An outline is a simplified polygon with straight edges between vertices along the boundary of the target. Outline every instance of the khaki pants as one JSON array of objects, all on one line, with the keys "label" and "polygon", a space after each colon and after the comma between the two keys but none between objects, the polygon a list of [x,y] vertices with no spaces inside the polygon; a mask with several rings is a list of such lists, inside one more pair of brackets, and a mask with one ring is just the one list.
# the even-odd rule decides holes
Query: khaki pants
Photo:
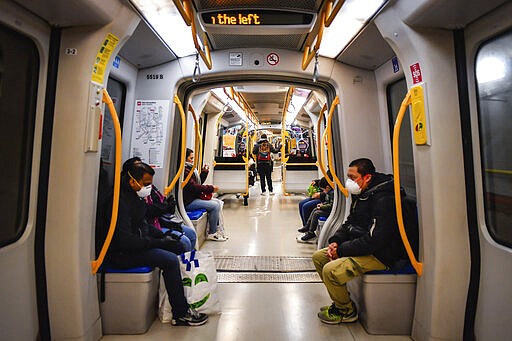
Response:
[{"label": "khaki pants", "polygon": [[346,313],[351,313],[354,308],[348,291],[346,285],[348,281],[369,271],[376,270],[385,270],[387,267],[372,255],[352,257],[342,257],[332,261],[328,258],[327,251],[327,247],[315,252],[312,257],[316,270],[324,283],[330,296],[336,307]]}]

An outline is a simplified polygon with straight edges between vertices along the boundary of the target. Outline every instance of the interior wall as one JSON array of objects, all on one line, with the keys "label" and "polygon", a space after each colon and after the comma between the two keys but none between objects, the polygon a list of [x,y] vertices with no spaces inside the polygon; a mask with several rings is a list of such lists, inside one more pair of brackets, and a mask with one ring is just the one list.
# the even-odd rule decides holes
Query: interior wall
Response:
[{"label": "interior wall", "polygon": [[[94,340],[101,337],[101,325],[98,305],[96,279],[91,272],[91,261],[94,257],[95,218],[99,161],[99,152],[84,152],[84,143],[87,130],[87,116],[89,112],[89,90],[93,65],[97,54],[107,34],[112,33],[119,38],[119,43],[111,57],[110,63],[122,44],[131,34],[140,20],[136,14],[126,7],[122,7],[117,14],[113,23],[102,27],[88,26],[66,28],[62,30],[61,50],[59,52],[59,65],[51,157],[46,230],[46,261],[48,296],[48,306],[53,340]],[[78,49],[77,55],[66,55],[65,50],[68,46]],[[109,71],[105,71],[105,79]]]},{"label": "interior wall", "polygon": [[402,1],[386,8],[375,20],[378,29],[393,49],[406,70],[405,74],[408,86],[412,87],[413,81],[409,67],[419,62],[426,96],[427,128],[430,132],[430,145],[415,146],[413,150],[414,156],[418,206],[420,214],[420,225],[423,229],[420,239],[420,259],[423,263],[423,276],[418,277],[415,313],[413,327],[413,339],[418,340],[461,340],[463,333],[465,306],[469,275],[469,252],[464,184],[464,169],[462,154],[460,123],[457,88],[452,84],[457,84],[452,33],[444,30],[424,29],[413,28],[404,24],[402,16],[406,10],[400,6],[407,6]]}]

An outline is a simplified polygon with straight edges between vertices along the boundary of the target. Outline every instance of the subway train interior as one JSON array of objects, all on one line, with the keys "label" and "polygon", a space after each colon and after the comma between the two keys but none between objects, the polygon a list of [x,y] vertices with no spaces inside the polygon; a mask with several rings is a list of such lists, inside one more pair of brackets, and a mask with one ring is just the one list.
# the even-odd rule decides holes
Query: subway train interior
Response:
[{"label": "subway train interior", "polygon": [[[510,340],[512,325],[512,0],[326,0],[282,1],[260,0],[0,0],[0,107],[4,129],[0,135],[2,222],[0,226],[0,340],[426,340]],[[102,190],[117,187],[122,162],[136,156],[154,169],[153,185],[176,198],[176,214],[197,233],[196,249],[215,258],[219,313],[210,315],[207,323],[198,327],[175,326],[162,319],[159,269],[150,268],[146,273],[112,272],[102,263],[108,240],[99,240],[96,219]],[[332,302],[310,259],[316,250],[326,247],[330,238],[348,216],[351,198],[345,186],[350,161],[359,158],[371,158],[378,172],[394,175],[394,183],[416,201],[419,224],[419,253],[409,252],[410,273],[366,274],[349,282],[348,289],[360,315],[353,323],[325,324],[317,318],[318,308]],[[215,196],[223,202],[223,226],[229,239],[220,242],[207,239],[207,212],[187,212],[183,199],[185,148],[194,150],[194,167],[211,167],[205,184],[219,186]],[[325,176],[334,188],[333,208],[311,243],[299,243],[301,222],[298,207],[311,181]],[[264,194],[254,167],[253,146],[264,133],[276,149],[272,156],[272,186]]]}]

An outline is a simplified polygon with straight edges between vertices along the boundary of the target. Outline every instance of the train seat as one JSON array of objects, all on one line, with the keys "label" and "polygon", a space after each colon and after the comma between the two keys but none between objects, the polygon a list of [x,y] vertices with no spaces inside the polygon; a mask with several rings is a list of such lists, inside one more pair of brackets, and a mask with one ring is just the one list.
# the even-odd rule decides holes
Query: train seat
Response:
[{"label": "train seat", "polygon": [[116,269],[106,267],[104,271],[98,276],[100,295],[104,294],[104,301],[100,300],[100,309],[102,324],[103,334],[143,334],[149,329],[156,316],[156,308],[159,278],[159,271],[151,267],[140,267],[129,269]]},{"label": "train seat", "polygon": [[288,166],[286,172],[286,182],[285,180],[286,191],[289,193],[305,193],[312,180],[318,178],[318,169],[293,169],[300,166]]},{"label": "train seat", "polygon": [[198,248],[203,244],[206,238],[207,231],[207,214],[205,209],[198,209],[200,210],[188,211],[186,212],[194,227],[196,232]]},{"label": "train seat", "polygon": [[412,325],[414,313],[417,276],[413,267],[409,264],[396,273],[391,271],[372,271],[367,273],[348,282],[347,286],[352,299],[356,304],[361,324],[368,333],[373,334],[411,335]]},{"label": "train seat", "polygon": [[216,169],[219,167],[216,167],[213,173],[213,184],[219,187],[219,193],[223,194],[232,193],[238,194],[240,193],[242,194],[246,192],[247,180],[245,169],[235,169],[231,170],[223,169]]},{"label": "train seat", "polygon": [[321,216],[320,218],[319,216],[318,224],[316,232],[317,236],[320,236],[320,233],[322,228],[325,223],[325,222],[327,219],[327,217],[325,217]]}]

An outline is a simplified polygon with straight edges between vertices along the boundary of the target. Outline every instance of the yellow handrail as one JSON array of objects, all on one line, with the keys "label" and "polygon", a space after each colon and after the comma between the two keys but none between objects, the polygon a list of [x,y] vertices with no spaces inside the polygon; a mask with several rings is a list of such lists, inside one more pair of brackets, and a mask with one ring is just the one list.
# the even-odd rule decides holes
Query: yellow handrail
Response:
[{"label": "yellow handrail", "polygon": [[183,1],[179,0],[173,0],[173,1],[175,5],[182,17],[187,26],[190,26],[192,21],[192,18],[189,13],[189,9],[187,7],[188,5],[187,0]]},{"label": "yellow handrail", "polygon": [[[207,38],[205,37],[203,38],[204,52],[198,42],[196,25],[194,20],[191,20],[191,25],[192,35],[195,47],[208,69],[211,70],[212,68],[212,61],[211,57],[209,44]],[[190,16],[193,17],[192,13],[189,13]],[[187,4],[190,0],[186,0]],[[190,9],[189,8],[190,12],[194,12]]]},{"label": "yellow handrail", "polygon": [[[193,116],[194,121],[195,139],[195,144],[194,148],[196,155],[198,155],[202,154],[201,148],[200,145],[200,140],[201,138],[199,130],[199,123],[194,110],[191,104],[189,104],[188,109],[192,114]],[[183,181],[181,185],[183,189],[188,183],[194,172],[194,169],[196,169],[198,164],[202,165],[200,164],[202,163],[198,163],[200,156],[198,156],[194,158],[193,168],[192,166],[192,168],[187,175],[187,176]]]},{"label": "yellow handrail", "polygon": [[327,125],[326,132],[327,130],[328,144],[329,148],[327,148],[328,153],[329,167],[330,171],[335,183],[343,194],[348,198],[348,191],[343,185],[337,175],[334,165],[333,153],[332,148],[333,144],[332,139],[332,119],[334,111],[336,105],[340,103],[338,96],[336,96],[330,108]]},{"label": "yellow handrail", "polygon": [[334,187],[334,183],[332,179],[328,175],[327,171],[325,167],[324,160],[323,158],[325,154],[325,139],[327,130],[326,128],[321,136],[321,124],[323,119],[324,113],[328,107],[325,103],[320,112],[319,117],[317,123],[317,133],[318,155],[318,165],[322,173],[328,182],[332,189]]},{"label": "yellow handrail", "polygon": [[333,10],[332,5],[334,1],[335,0],[328,0],[330,1],[326,4],[325,11],[326,9],[325,23],[325,27],[329,27],[338,13],[345,1],[346,0],[338,0]]},{"label": "yellow handrail", "polygon": [[181,157],[180,166],[176,174],[170,184],[164,190],[164,196],[168,196],[171,191],[174,187],[180,176],[184,168],[186,155],[186,116],[181,102],[178,96],[176,94],[174,97],[174,103],[178,105],[179,111],[181,118]]},{"label": "yellow handrail", "polygon": [[395,123],[393,131],[393,162],[394,184],[394,189],[396,208],[396,215],[400,234],[410,260],[419,277],[421,276],[423,271],[423,264],[417,261],[410,245],[404,226],[401,202],[399,168],[399,139],[401,124],[407,108],[411,103],[411,95],[412,89],[410,89],[403,100],[398,114]]},{"label": "yellow handrail", "polygon": [[109,229],[99,255],[97,259],[91,262],[92,274],[96,274],[103,262],[113,237],[115,230],[117,221],[119,202],[120,191],[122,147],[121,130],[120,124],[117,113],[112,100],[106,89],[103,89],[102,101],[108,105],[109,110],[114,127],[115,137],[115,160],[114,183],[113,202],[111,219]]},{"label": "yellow handrail", "polygon": [[286,141],[286,116],[291,99],[295,90],[295,87],[290,87],[286,95],[285,101],[283,109],[282,121],[281,138],[281,155],[282,177],[282,187],[283,195],[287,196],[291,195],[286,191],[286,165],[289,158],[285,155],[286,147],[285,143]]},{"label": "yellow handrail", "polygon": [[308,43],[304,48],[304,50],[302,62],[302,70],[305,70],[308,66],[318,50],[319,50],[321,43],[322,38],[325,25],[325,10],[323,10],[321,14],[320,24],[319,31],[315,38],[316,38],[316,41],[314,46],[311,50],[311,44],[313,43]]}]

